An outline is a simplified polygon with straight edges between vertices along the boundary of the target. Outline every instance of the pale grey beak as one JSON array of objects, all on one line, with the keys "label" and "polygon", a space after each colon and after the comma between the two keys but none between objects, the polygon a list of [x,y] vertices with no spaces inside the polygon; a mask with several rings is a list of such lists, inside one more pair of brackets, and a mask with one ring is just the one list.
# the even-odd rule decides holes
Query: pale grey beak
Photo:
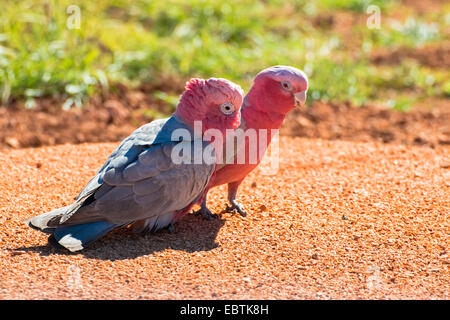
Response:
[{"label": "pale grey beak", "polygon": [[305,104],[306,100],[306,91],[304,91],[300,92],[294,93],[295,105],[300,108],[301,107]]}]

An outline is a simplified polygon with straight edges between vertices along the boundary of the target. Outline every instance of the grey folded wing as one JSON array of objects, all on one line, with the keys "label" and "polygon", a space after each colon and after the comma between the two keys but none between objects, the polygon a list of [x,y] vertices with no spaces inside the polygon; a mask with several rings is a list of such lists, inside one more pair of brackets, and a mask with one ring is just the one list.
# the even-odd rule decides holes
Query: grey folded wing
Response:
[{"label": "grey folded wing", "polygon": [[102,180],[104,173],[112,168],[120,169],[125,167],[126,165],[135,160],[140,153],[153,144],[164,127],[173,123],[172,119],[159,119],[142,126],[134,131],[132,134],[122,141],[120,145],[112,152],[105,163],[98,172],[88,183],[75,200],[82,200],[87,198],[101,186],[104,180]]}]

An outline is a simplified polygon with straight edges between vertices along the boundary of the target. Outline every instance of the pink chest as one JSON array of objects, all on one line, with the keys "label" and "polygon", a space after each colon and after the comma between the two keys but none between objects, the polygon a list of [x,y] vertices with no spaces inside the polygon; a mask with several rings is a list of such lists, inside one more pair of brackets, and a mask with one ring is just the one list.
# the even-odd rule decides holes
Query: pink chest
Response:
[{"label": "pink chest", "polygon": [[256,168],[258,164],[230,164],[216,171],[216,175],[213,182],[212,181],[212,186],[216,186],[241,180],[245,178],[252,170]]}]

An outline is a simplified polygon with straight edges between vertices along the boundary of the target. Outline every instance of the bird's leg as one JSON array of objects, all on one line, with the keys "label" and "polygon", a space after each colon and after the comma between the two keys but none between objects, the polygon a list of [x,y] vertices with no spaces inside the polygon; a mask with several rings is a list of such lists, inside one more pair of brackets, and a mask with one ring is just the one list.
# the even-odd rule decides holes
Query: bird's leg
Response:
[{"label": "bird's leg", "polygon": [[225,210],[227,212],[238,213],[242,216],[245,217],[247,214],[242,205],[240,204],[235,200],[236,196],[239,186],[242,181],[241,179],[240,181],[234,182],[228,184],[228,200],[231,204],[231,206],[227,206]]},{"label": "bird's leg", "polygon": [[206,204],[207,200],[207,193],[206,193],[201,204],[201,208],[198,210],[193,212],[194,215],[201,215],[204,219],[211,220],[213,219],[211,218],[217,218],[218,216],[218,215],[213,213],[208,209]]},{"label": "bird's leg", "polygon": [[169,224],[167,228],[167,229],[170,234],[174,233],[175,229],[174,227],[174,223],[173,222]]}]

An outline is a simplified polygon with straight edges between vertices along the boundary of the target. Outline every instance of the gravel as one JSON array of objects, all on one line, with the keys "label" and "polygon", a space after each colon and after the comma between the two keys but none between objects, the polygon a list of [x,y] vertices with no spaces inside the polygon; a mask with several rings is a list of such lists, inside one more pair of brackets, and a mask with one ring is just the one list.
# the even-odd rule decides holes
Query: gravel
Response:
[{"label": "gravel", "polygon": [[[177,223],[173,234],[163,231],[144,237],[134,235],[126,228],[111,232],[84,251],[74,254],[57,251],[48,245],[46,235],[23,225],[24,219],[70,203],[118,144],[114,143],[63,145],[34,149],[0,150],[0,299],[367,299],[450,299],[450,285],[449,258],[450,168],[441,164],[450,161],[450,146],[441,146],[434,148],[375,143],[349,142],[299,138],[280,137],[280,168],[277,175],[265,175],[258,169],[243,182],[238,198],[250,214],[246,217],[224,213],[219,218],[207,221],[198,216],[187,215]],[[221,187],[212,191],[208,199],[211,211],[218,213],[225,208],[226,188]]]}]

